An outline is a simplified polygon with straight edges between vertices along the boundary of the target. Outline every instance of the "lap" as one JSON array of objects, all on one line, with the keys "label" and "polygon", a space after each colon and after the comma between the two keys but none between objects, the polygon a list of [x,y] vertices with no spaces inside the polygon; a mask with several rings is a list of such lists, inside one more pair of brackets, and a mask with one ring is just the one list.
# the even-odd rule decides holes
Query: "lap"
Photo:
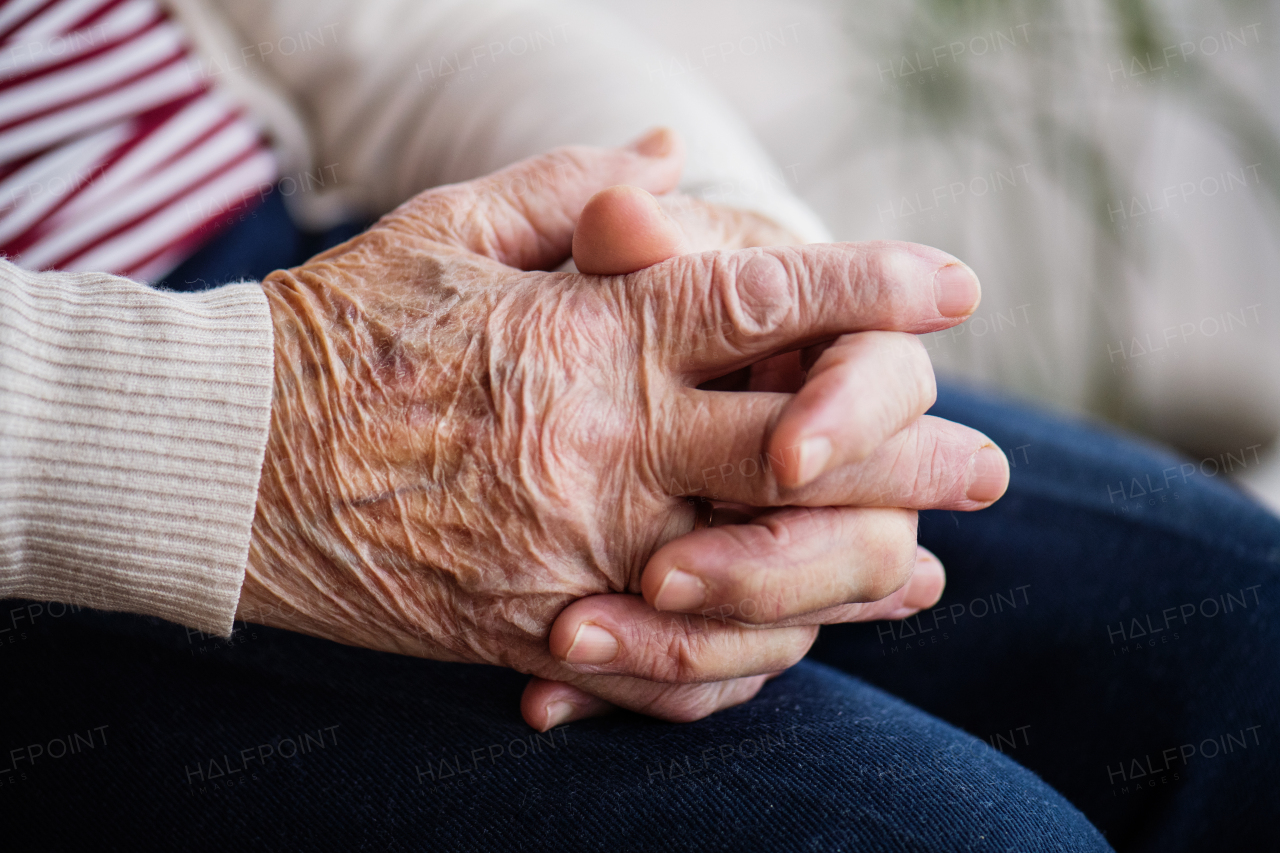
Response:
[{"label": "lap", "polygon": [[1272,604],[1280,562],[1280,523],[1206,473],[1183,475],[1182,463],[1118,437],[949,390],[934,413],[972,424],[998,440],[1015,463],[1009,496],[982,514],[924,513],[920,536],[948,565],[949,587],[939,607],[907,622],[827,627],[812,658],[769,684],[756,700],[694,724],[669,725],[625,713],[534,735],[517,715],[523,678],[508,671],[390,656],[254,626],[242,626],[230,644],[152,619],[7,603],[0,610],[0,647],[9,699],[0,709],[0,805],[54,849],[137,845],[216,849],[247,841],[305,847],[520,849],[1107,849],[1073,802],[1121,849],[1206,850],[1215,841],[1256,842],[1274,800],[1277,634]]},{"label": "lap", "polygon": [[359,650],[254,626],[243,627],[230,645],[154,620],[55,610],[29,618],[25,638],[6,649],[6,672],[20,693],[0,711],[7,748],[18,748],[17,777],[0,789],[4,809],[54,850],[125,846],[223,850],[247,842],[307,849],[890,850],[1106,850],[1106,845],[1078,812],[1034,775],[981,742],[847,674],[807,661],[773,682],[751,703],[693,724],[670,725],[626,713],[535,734],[521,722],[517,708],[523,677],[500,669],[424,661]]},{"label": "lap", "polygon": [[1280,577],[1280,522],[1230,486],[1223,473],[1236,459],[1189,461],[1107,431],[953,388],[942,391],[934,413],[980,428],[1003,447],[1012,464],[1009,493],[995,505],[980,513],[923,512],[919,537],[948,567],[948,587],[937,608],[901,623],[826,627],[813,654],[983,738],[1036,772],[1084,811],[1118,849],[1178,850],[1246,848],[1272,836],[1266,817],[1280,807],[1274,780],[1280,759],[1271,743],[1280,720],[1280,625],[1275,616]]}]

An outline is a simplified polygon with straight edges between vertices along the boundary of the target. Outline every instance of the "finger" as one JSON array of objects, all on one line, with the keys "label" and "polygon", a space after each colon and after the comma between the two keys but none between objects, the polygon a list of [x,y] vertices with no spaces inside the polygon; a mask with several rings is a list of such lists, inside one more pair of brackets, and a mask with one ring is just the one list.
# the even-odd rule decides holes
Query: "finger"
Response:
[{"label": "finger", "polygon": [[720,621],[711,615],[694,617],[658,613],[638,595],[608,594],[585,597],[568,605],[553,624],[548,641],[552,655],[575,673],[625,675],[650,681],[676,683],[721,681],[786,669],[802,658],[816,637],[816,627],[806,626],[761,630]]},{"label": "finger", "polygon": [[594,676],[570,676],[575,686],[605,698],[618,707],[671,722],[693,722],[720,710],[741,704],[752,699],[767,681],[782,673],[767,674],[706,683],[686,684],[659,683],[625,676],[598,675]]},{"label": "finger", "polygon": [[803,386],[805,375],[802,359],[802,351],[792,351],[764,359],[750,366],[696,386],[701,390],[730,391],[758,391],[784,393],[795,393]]},{"label": "finger", "polygon": [[558,726],[611,713],[619,707],[675,722],[692,721],[753,698],[764,683],[784,674],[780,671],[765,675],[701,684],[677,685],[646,681],[623,676],[594,676],[582,678],[582,683],[611,696],[613,701],[606,701],[570,683],[532,677],[523,692],[521,702],[522,716],[531,727],[542,732]]},{"label": "finger", "polygon": [[529,725],[540,732],[544,732],[556,726],[606,714],[614,710],[614,705],[567,683],[532,677],[522,694],[521,707],[522,716]]},{"label": "finger", "polygon": [[876,602],[848,604],[822,610],[780,622],[779,626],[791,624],[833,624],[885,620],[901,620],[935,606],[941,598],[946,586],[946,574],[943,566],[936,556],[922,546],[918,546],[915,566],[911,576],[903,587],[888,597]]},{"label": "finger", "polygon": [[658,204],[681,228],[695,252],[723,249],[736,249],[752,247],[804,244],[805,240],[757,212],[717,204],[679,193],[670,193],[657,199]]},{"label": "finger", "polygon": [[846,623],[904,619],[935,606],[940,599],[946,584],[945,569],[936,557],[923,548],[918,548],[915,567],[907,581],[903,586],[886,597],[877,601],[848,603],[826,607],[784,618],[770,625],[771,629],[799,625],[825,625]]},{"label": "finger", "polygon": [[690,251],[682,229],[663,209],[652,195],[639,187],[621,185],[605,189],[593,195],[581,212],[572,241],[574,262],[581,273],[607,275],[626,274]]},{"label": "finger", "polygon": [[[782,460],[776,471],[779,482],[792,488],[805,485],[829,468],[860,461],[891,436],[925,413],[936,401],[936,381],[930,359],[919,337],[891,332],[866,332],[843,336],[821,354],[808,373],[803,386],[785,408],[769,439],[768,448]],[[796,448],[796,453],[782,453],[785,448]]]},{"label": "finger", "polygon": [[592,197],[583,209],[573,236],[573,258],[578,271],[587,274],[613,275],[630,273],[671,258],[691,252],[754,246],[798,244],[803,241],[776,224],[753,212],[720,206],[680,194],[668,194],[659,199],[639,187],[620,185],[603,190]]},{"label": "finger", "polygon": [[521,269],[548,269],[570,256],[573,233],[582,208],[594,194],[609,186],[626,183],[654,192],[667,192],[677,185],[683,165],[683,148],[674,131],[659,127],[627,147],[608,149],[568,146],[524,161],[477,180],[438,188],[420,194],[384,218],[380,225],[409,232],[414,236],[464,249]]},{"label": "finger", "polygon": [[[645,599],[658,611],[689,613],[769,627],[789,618],[845,604],[881,601],[904,588],[917,564],[916,512],[889,508],[820,507],[786,509],[762,515],[750,523],[700,529],[665,544],[651,557],[642,574],[641,587]],[[886,614],[901,608],[901,600],[879,612]]]},{"label": "finger", "polygon": [[[542,732],[559,725],[603,714],[620,707],[674,722],[689,722],[751,699],[765,683],[783,674],[785,669],[770,673],[725,681],[695,684],[668,684],[621,676],[574,676],[575,684],[535,677],[531,679],[522,696],[522,714],[529,725]],[[880,602],[845,605],[796,618],[814,620],[807,624],[825,624],[882,619],[901,619],[937,603],[945,585],[945,574],[940,563],[930,552],[920,546],[915,570],[905,587]],[[609,701],[587,692],[587,688],[607,697]]]},{"label": "finger", "polygon": [[874,242],[751,249],[679,257],[630,275],[617,286],[626,292],[638,321],[652,328],[661,347],[658,355],[670,370],[695,385],[745,366],[775,353],[805,347],[843,334],[869,330],[929,332],[954,326],[974,311],[981,295],[977,279],[969,268],[940,250],[908,243]]},{"label": "finger", "polygon": [[693,496],[761,507],[851,505],[970,511],[984,508],[999,498],[1007,487],[1009,471],[1004,455],[984,434],[965,426],[925,414],[887,438],[861,462],[829,467],[814,480],[800,487],[785,486],[778,473],[799,468],[799,448],[793,445],[775,448],[766,441],[792,399],[791,395],[747,392],[721,392],[682,389],[666,401],[660,420],[671,425],[654,455],[660,461],[659,486],[671,496]]}]

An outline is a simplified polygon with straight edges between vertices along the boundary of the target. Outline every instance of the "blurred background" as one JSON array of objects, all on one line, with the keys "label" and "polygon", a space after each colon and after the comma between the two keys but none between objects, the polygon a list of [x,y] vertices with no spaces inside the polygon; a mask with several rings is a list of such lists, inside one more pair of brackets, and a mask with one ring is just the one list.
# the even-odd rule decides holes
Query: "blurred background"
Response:
[{"label": "blurred background", "polygon": [[646,64],[649,77],[693,75],[712,85],[745,115],[780,168],[758,179],[787,185],[813,206],[840,240],[894,238],[936,245],[967,261],[983,280],[984,304],[965,327],[925,338],[939,373],[989,382],[1057,408],[1091,414],[1174,445],[1192,456],[1205,476],[1231,476],[1280,509],[1280,337],[1276,319],[1280,233],[1280,4],[1239,0],[1036,0],[902,0],[856,3],[833,0],[648,0],[644,3],[604,0],[601,4],[639,28],[662,47]]}]

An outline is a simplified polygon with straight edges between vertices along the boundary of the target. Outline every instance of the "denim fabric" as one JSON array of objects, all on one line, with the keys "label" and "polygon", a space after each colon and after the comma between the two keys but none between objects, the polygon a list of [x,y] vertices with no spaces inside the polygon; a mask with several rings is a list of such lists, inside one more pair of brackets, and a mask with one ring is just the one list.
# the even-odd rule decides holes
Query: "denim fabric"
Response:
[{"label": "denim fabric", "polygon": [[[1280,628],[1274,614],[1280,570],[1280,523],[1235,492],[1201,462],[1181,460],[1107,432],[954,388],[944,389],[934,413],[975,425],[1003,446],[1014,464],[1009,495],[982,514],[924,513],[920,537],[948,566],[949,587],[938,607],[906,622],[827,627],[810,658],[770,684],[753,701],[693,724],[671,725],[624,712],[535,735],[519,718],[518,701],[525,678],[506,670],[403,658],[250,625],[225,641],[153,619],[26,602],[0,602],[0,835],[5,850],[635,850],[1100,851],[1276,850]],[[224,235],[227,254],[284,245],[283,208],[262,207],[259,218]],[[180,275],[207,285],[265,272],[211,253],[222,270],[189,265]]]},{"label": "denim fabric", "polygon": [[1250,451],[1208,460],[1187,460],[1124,436],[945,386],[932,413],[982,429],[1003,447],[1013,466],[1009,493],[991,509],[978,513],[922,512],[919,540],[938,555],[948,570],[948,588],[939,606],[904,623],[826,627],[812,656],[857,675],[991,742],[1036,772],[1085,812],[1119,850],[1280,850],[1280,757],[1275,746],[1280,710],[1280,521],[1235,490],[1222,472],[1257,461]]},{"label": "denim fabric", "polygon": [[[156,621],[84,612],[59,616],[40,613],[4,655],[8,698],[0,714],[3,748],[8,758],[0,803],[9,849],[84,850],[635,850],[1097,851],[1108,847],[1070,804],[1010,758],[875,688],[817,663],[804,663],[766,687],[756,700],[697,723],[673,726],[626,713],[566,726],[538,737],[519,718],[520,675],[488,667],[437,663],[354,649],[259,627],[243,627],[231,645]],[[73,755],[55,741],[81,738]]]}]

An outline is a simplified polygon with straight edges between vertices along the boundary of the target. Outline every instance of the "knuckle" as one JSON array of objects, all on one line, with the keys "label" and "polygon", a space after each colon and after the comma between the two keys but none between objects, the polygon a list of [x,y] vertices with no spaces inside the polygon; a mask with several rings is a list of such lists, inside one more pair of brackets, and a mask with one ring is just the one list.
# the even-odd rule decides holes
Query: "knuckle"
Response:
[{"label": "knuckle", "polygon": [[859,434],[865,443],[857,458],[864,458],[886,439],[902,430],[932,407],[936,400],[937,388],[932,365],[924,345],[916,336],[897,332],[871,332],[859,334],[861,351],[855,350],[854,360],[858,354],[866,355],[853,369],[859,379],[875,388],[873,398],[882,401],[880,406],[868,406],[866,413],[870,427]]},{"label": "knuckle", "polygon": [[779,669],[788,669],[799,663],[809,651],[818,636],[818,626],[806,626],[795,629],[797,637],[783,655]]},{"label": "knuckle", "polygon": [[455,242],[463,232],[464,213],[474,207],[482,191],[480,187],[474,184],[459,184],[427,190],[408,200],[379,220],[378,226],[365,234],[387,231],[412,234],[436,241]]},{"label": "knuckle", "polygon": [[914,494],[918,500],[932,502],[944,500],[958,489],[963,494],[964,480],[963,469],[956,471],[957,457],[956,448],[953,442],[946,440],[926,439],[918,429],[916,442],[928,442],[929,446],[920,453],[920,466],[917,473]]},{"label": "knuckle", "polygon": [[582,171],[587,169],[594,159],[598,158],[601,152],[588,146],[578,145],[566,145],[554,149],[536,161],[538,171],[544,172],[553,177],[564,174],[570,171]]},{"label": "knuckle", "polygon": [[716,578],[713,596],[701,614],[701,618],[754,625],[771,624],[786,614],[791,606],[787,600],[798,587],[794,584],[784,584],[782,578],[768,568],[784,559],[791,532],[787,525],[775,517],[763,517],[750,524],[732,525],[717,529],[723,543],[722,552],[730,556],[728,571]]},{"label": "knuckle", "polygon": [[940,441],[933,431],[923,428],[921,421],[917,420],[906,427],[896,445],[889,469],[888,486],[886,490],[889,506],[931,506],[943,496],[952,492],[954,484],[954,450],[947,441]]},{"label": "knuckle", "polygon": [[665,645],[651,649],[657,653],[649,656],[648,667],[651,680],[681,684],[704,681],[706,680],[694,639],[683,630],[678,628],[669,634]]},{"label": "knuckle", "polygon": [[885,320],[897,320],[902,312],[895,304],[896,294],[903,291],[900,284],[911,280],[911,273],[915,266],[910,251],[890,242],[866,247],[851,260],[850,274],[856,301],[861,311],[872,313]]},{"label": "knuckle", "polygon": [[886,424],[886,433],[896,432],[926,412],[936,402],[937,386],[931,361],[923,344],[918,337],[901,333],[891,333],[893,340],[885,353],[891,360],[880,362],[882,368],[881,375],[892,378],[895,388],[893,409]]},{"label": "knuckle", "polygon": [[[607,176],[615,174],[624,167],[629,156],[624,152],[613,149],[603,149],[582,145],[569,145],[555,149],[537,160],[533,179],[541,184],[553,187],[580,184],[593,178],[607,182]],[[604,189],[603,185],[596,189]]]},{"label": "knuckle", "polygon": [[789,614],[790,608],[787,599],[788,588],[777,589],[776,579],[771,582],[766,577],[769,573],[761,573],[761,579],[744,584],[736,584],[731,595],[722,598],[724,603],[713,605],[702,612],[704,616],[721,620],[752,625],[765,625],[774,623]]},{"label": "knuckle", "polygon": [[717,684],[704,684],[676,690],[665,695],[649,709],[649,713],[669,722],[686,723],[695,722],[708,716],[719,709],[721,691]]},{"label": "knuckle", "polygon": [[893,509],[880,511],[864,549],[865,561],[860,593],[863,601],[878,601],[890,595],[902,587],[909,578],[914,567],[916,556],[916,513],[909,511]]},{"label": "knuckle", "polygon": [[[486,202],[489,207],[521,210],[540,194],[580,182],[598,160],[600,153],[586,146],[565,146],[498,172],[478,182],[457,185],[466,188],[480,188],[478,201]],[[481,215],[485,214],[485,205],[476,205]]]},{"label": "knuckle", "polygon": [[902,362],[910,372],[916,397],[924,404],[921,413],[936,403],[937,387],[936,377],[931,359],[923,342],[919,336],[903,334],[901,338],[903,353]]},{"label": "knuckle", "polygon": [[914,423],[936,403],[937,387],[931,368],[909,370],[898,382],[903,390],[899,398],[901,409],[896,412],[891,428],[895,431],[901,431]]},{"label": "knuckle", "polygon": [[790,614],[791,609],[784,598],[775,594],[770,597],[767,590],[762,589],[751,595],[745,596],[740,599],[735,609],[735,618],[742,622],[753,625],[765,625],[772,624]]},{"label": "knuckle", "polygon": [[753,335],[767,335],[780,327],[797,307],[797,289],[790,272],[780,257],[764,252],[753,252],[742,261],[731,261],[729,267],[720,278],[720,294],[727,317],[736,328]]}]

